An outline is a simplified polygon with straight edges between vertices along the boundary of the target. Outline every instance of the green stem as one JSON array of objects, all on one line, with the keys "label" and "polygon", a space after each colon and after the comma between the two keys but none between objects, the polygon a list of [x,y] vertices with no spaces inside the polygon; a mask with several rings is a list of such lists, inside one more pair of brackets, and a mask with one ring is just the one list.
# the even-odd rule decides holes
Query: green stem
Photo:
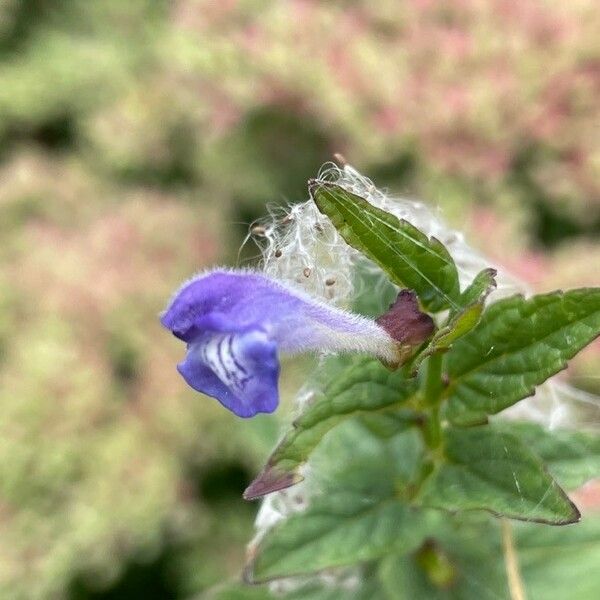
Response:
[{"label": "green stem", "polygon": [[441,395],[443,387],[442,382],[442,373],[443,355],[440,353],[434,353],[428,358],[426,368],[424,391],[424,396],[426,407],[433,407],[439,405]]},{"label": "green stem", "polygon": [[443,355],[438,353],[430,356],[427,360],[424,387],[424,404],[428,411],[427,420],[424,425],[423,432],[424,439],[427,445],[431,448],[437,448],[441,442],[440,403],[443,388],[442,375]]},{"label": "green stem", "polygon": [[513,536],[511,523],[507,519],[501,518],[501,525],[503,548],[510,596],[511,600],[526,600],[526,596],[522,578],[521,577]]}]

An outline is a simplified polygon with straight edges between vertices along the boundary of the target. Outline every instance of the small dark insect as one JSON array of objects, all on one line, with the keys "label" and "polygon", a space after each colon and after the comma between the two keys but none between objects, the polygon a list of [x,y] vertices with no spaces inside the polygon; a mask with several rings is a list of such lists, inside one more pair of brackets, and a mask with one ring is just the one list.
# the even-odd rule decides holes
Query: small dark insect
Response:
[{"label": "small dark insect", "polygon": [[308,278],[311,274],[311,269],[307,267],[303,269],[303,275]]},{"label": "small dark insect", "polygon": [[325,285],[327,286],[331,286],[335,284],[336,282],[335,278],[329,278],[325,280]]},{"label": "small dark insect", "polygon": [[274,255],[276,258],[280,258],[282,255],[282,251],[279,249],[277,249],[274,254]]}]

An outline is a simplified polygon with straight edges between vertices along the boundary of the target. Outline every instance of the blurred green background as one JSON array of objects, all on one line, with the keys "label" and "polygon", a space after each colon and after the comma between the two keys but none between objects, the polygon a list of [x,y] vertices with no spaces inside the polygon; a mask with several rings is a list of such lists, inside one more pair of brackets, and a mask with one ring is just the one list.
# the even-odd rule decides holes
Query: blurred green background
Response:
[{"label": "blurred green background", "polygon": [[[313,0],[0,0],[0,598],[55,599],[188,598],[240,571],[257,506],[243,502],[240,494],[265,457],[287,412],[243,422],[187,388],[174,370],[184,348],[159,327],[156,317],[177,285],[196,271],[215,263],[234,263],[249,224],[265,212],[265,204],[305,200],[305,182],[337,151],[383,187],[431,202],[478,247],[539,290],[600,283],[600,13],[596,0],[317,1]],[[578,359],[568,374],[575,385],[598,393],[598,343]],[[288,363],[283,370],[288,397],[301,379],[301,370]]]}]

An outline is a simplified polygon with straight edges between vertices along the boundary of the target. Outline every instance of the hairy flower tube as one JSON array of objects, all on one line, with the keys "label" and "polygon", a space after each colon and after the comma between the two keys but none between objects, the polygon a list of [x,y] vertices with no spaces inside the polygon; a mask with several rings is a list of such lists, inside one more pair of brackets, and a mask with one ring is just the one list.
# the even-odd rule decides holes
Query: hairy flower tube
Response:
[{"label": "hairy flower tube", "polygon": [[278,352],[293,353],[308,351],[368,352],[391,364],[400,363],[402,346],[381,326],[369,319],[328,305],[289,285],[252,271],[215,270],[200,275],[185,284],[176,294],[161,317],[161,323],[187,345],[187,355],[177,368],[187,383],[195,390],[216,398],[220,403],[240,417],[251,417],[259,413],[272,413],[279,403],[278,387],[279,367]]}]

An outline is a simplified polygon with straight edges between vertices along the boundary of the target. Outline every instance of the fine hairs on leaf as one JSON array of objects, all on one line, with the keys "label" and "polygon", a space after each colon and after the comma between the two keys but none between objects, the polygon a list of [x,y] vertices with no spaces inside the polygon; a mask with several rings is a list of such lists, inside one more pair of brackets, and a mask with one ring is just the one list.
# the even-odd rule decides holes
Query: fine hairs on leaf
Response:
[{"label": "fine hairs on leaf", "polygon": [[[554,429],[527,406],[553,399],[552,412],[566,394],[580,399],[578,392],[551,379],[600,334],[600,288],[581,288],[534,295],[499,268],[490,265],[420,202],[393,199],[347,164],[340,168],[329,164],[308,184],[310,200],[261,224],[262,268],[275,280],[295,283],[310,297],[362,314],[369,327],[379,327],[397,344],[400,359],[391,364],[377,359],[377,353],[323,355],[301,390],[294,415],[264,466],[243,494],[249,500],[265,497],[257,519],[257,533],[249,548],[245,579],[255,586],[237,584],[217,598],[364,599],[389,600],[511,598],[595,600],[600,594],[600,576],[590,562],[600,557],[600,514],[581,513],[574,501],[583,485],[600,477],[600,437],[597,430]],[[294,312],[297,326],[272,339],[283,347],[302,333],[302,316]],[[600,403],[587,397],[585,405],[573,403],[583,422]]]}]

